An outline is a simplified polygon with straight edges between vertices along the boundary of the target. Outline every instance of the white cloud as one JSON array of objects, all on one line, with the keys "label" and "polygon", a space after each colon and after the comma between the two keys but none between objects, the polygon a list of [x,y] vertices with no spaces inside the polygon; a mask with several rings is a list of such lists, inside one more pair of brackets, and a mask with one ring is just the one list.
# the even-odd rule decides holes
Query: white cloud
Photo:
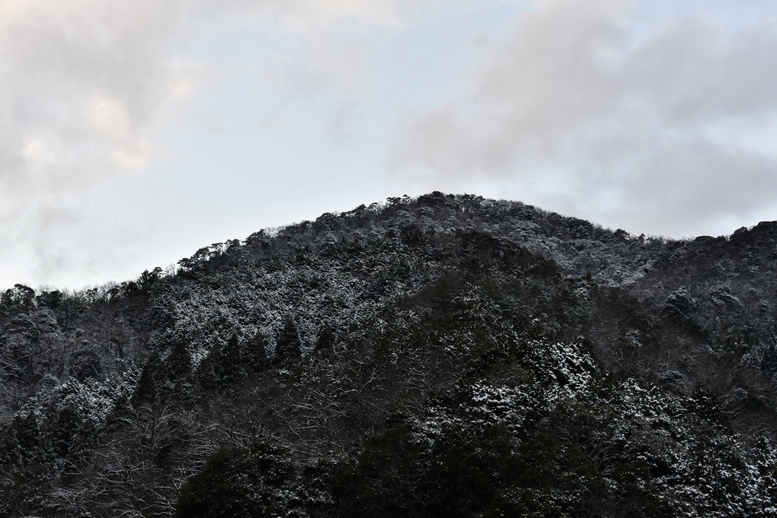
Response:
[{"label": "white cloud", "polygon": [[[48,200],[44,203],[32,202],[26,205],[10,208],[4,205],[0,210],[0,222],[4,223],[0,238],[0,259],[4,267],[0,274],[0,289],[4,289],[20,282],[35,288],[41,285],[50,285],[73,288],[116,279],[123,280],[126,275],[126,264],[143,253],[144,238],[130,229],[128,224],[117,222],[108,215],[102,218],[87,218],[76,200],[61,197],[54,200]],[[13,226],[4,225],[9,221],[14,221]]]},{"label": "white cloud", "polygon": [[597,219],[606,224],[631,225],[631,231],[679,234],[715,228],[715,221],[754,214],[773,201],[764,192],[777,192],[777,148],[740,144],[744,140],[759,140],[759,133],[777,117],[777,25],[768,22],[731,30],[702,17],[685,17],[637,38],[629,23],[629,3],[623,0],[556,0],[535,3],[533,10],[519,15],[506,37],[488,47],[482,64],[469,71],[462,81],[465,93],[432,109],[422,109],[406,118],[398,131],[390,162],[390,170],[433,186],[443,182],[458,189],[483,178],[533,189],[534,201]]},{"label": "white cloud", "polygon": [[204,0],[198,3],[198,11],[206,16],[221,16],[225,14],[235,15],[246,23],[268,22],[277,28],[304,36],[341,29],[344,24],[350,24],[355,27],[365,29],[402,30],[409,24],[419,12],[445,4],[447,0],[266,0],[262,1],[250,0],[224,0],[218,4]]},{"label": "white cloud", "polygon": [[0,149],[0,163],[4,167],[0,179],[0,195],[5,203],[21,202],[45,194],[95,181],[121,166],[142,164],[150,152],[148,140],[144,134],[170,96],[180,74],[170,65],[174,42],[172,38],[183,12],[178,0],[141,0],[129,3],[97,0],[60,0],[56,2],[37,0],[6,0],[0,3],[0,141],[5,143]]},{"label": "white cloud", "polygon": [[453,4],[453,0],[267,0],[258,2],[254,0],[225,0],[217,4],[203,1],[198,4],[198,15],[205,18],[226,19],[225,30],[233,31],[237,27],[256,27],[274,36],[274,43],[283,50],[275,51],[271,67],[264,72],[267,80],[283,93],[287,100],[308,100],[323,93],[333,93],[341,98],[355,96],[361,88],[367,63],[376,35],[407,30],[427,14]]},{"label": "white cloud", "polygon": [[[351,98],[361,87],[367,54],[361,43],[374,32],[403,30],[418,13],[436,5],[436,0],[369,0],[264,0],[211,2],[200,0],[137,0],[129,3],[116,0],[0,0],[0,239],[8,283],[21,271],[23,279],[54,280],[60,271],[96,272],[95,265],[109,257],[113,264],[137,243],[118,240],[109,246],[93,240],[99,234],[110,234],[108,221],[117,226],[123,215],[115,214],[112,220],[100,217],[83,203],[90,193],[109,192],[118,174],[131,167],[152,171],[161,159],[171,158],[160,135],[176,137],[176,122],[197,123],[229,111],[229,106],[206,104],[219,96],[205,99],[202,108],[196,105],[203,90],[240,75],[234,68],[252,66],[251,59],[261,58],[280,78],[278,89],[303,102],[323,92],[334,92],[332,133],[346,139]],[[226,55],[232,34],[242,31],[256,52]],[[266,42],[276,51],[286,52],[286,61],[272,62]],[[144,180],[149,185],[164,185],[164,181]],[[238,103],[252,100],[230,99]]]},{"label": "white cloud", "polygon": [[[110,0],[1,0],[0,5],[0,202],[21,203],[64,190],[84,188],[127,167],[142,167],[164,152],[152,131],[171,102],[192,102],[205,85],[213,83],[212,69],[226,66],[220,63],[202,63],[187,57],[187,43],[215,35],[210,29],[226,19],[222,36],[240,26],[272,35],[286,57],[275,61],[264,77],[276,77],[278,90],[288,99],[307,100],[323,92],[333,92],[341,105],[356,97],[361,86],[367,57],[363,39],[372,31],[393,31],[405,28],[421,13],[443,4],[443,0],[228,0],[221,2],[173,0],[140,0],[129,2]],[[253,56],[234,56],[242,66]],[[222,74],[235,73],[227,65]]]}]

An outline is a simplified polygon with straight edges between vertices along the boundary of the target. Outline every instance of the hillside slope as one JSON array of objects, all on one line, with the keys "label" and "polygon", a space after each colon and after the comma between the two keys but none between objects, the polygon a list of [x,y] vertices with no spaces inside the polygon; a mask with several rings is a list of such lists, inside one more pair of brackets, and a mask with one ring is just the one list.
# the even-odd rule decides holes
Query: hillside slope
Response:
[{"label": "hillside slope", "polygon": [[400,198],[206,247],[180,262],[176,271],[148,270],[135,281],[75,293],[37,292],[18,284],[0,300],[0,516],[777,516],[777,409],[775,340],[777,223],[763,223],[727,237],[677,241],[633,236],[515,202],[433,193],[416,199]]}]

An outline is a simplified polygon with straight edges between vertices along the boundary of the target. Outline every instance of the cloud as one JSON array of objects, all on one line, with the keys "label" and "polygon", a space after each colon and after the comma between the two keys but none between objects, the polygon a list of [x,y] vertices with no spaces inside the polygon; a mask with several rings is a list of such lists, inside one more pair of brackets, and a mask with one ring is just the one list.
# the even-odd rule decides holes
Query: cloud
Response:
[{"label": "cloud", "polygon": [[[437,0],[225,0],[221,3],[202,0],[139,0],[131,2],[112,0],[0,0],[0,238],[8,274],[25,271],[24,278],[53,279],[57,272],[95,272],[96,261],[115,263],[142,240],[133,235],[130,242],[117,241],[114,248],[89,245],[91,236],[110,233],[106,218],[99,226],[94,214],[75,201],[62,210],[63,199],[89,199],[85,192],[97,193],[128,168],[152,171],[153,161],[170,157],[160,136],[174,136],[176,122],[199,123],[198,110],[213,99],[197,104],[203,87],[230,80],[230,75],[246,83],[238,68],[252,66],[251,59],[262,60],[280,78],[277,87],[288,96],[306,102],[324,92],[333,92],[331,133],[336,139],[347,140],[352,99],[361,87],[367,54],[361,44],[378,32],[403,30],[422,12],[437,5]],[[220,55],[233,35],[245,31],[247,45],[256,45],[255,54]],[[269,58],[272,48],[278,59]]]},{"label": "cloud", "polygon": [[407,27],[420,12],[443,5],[451,0],[266,0],[258,2],[254,0],[224,0],[218,3],[203,0],[197,4],[198,14],[205,16],[214,16],[235,15],[245,23],[269,22],[276,28],[303,36],[342,29],[346,25],[356,28],[364,29],[401,30]]},{"label": "cloud", "polygon": [[532,194],[537,201],[574,214],[588,214],[605,224],[630,225],[633,231],[680,235],[712,228],[720,221],[748,217],[772,202],[763,192],[776,192],[777,149],[771,144],[753,146],[777,115],[777,27],[769,21],[732,30],[703,17],[687,16],[638,36],[629,17],[630,4],[622,0],[550,0],[535,3],[530,11],[518,15],[507,36],[487,47],[482,63],[462,77],[463,94],[432,109],[421,109],[406,117],[398,129],[389,164],[389,170],[433,187],[442,183],[459,187],[485,180],[516,186],[514,191]]},{"label": "cloud", "polygon": [[366,65],[375,42],[384,34],[408,30],[430,13],[436,12],[455,3],[451,0],[267,0],[258,2],[254,0],[224,0],[218,3],[202,1],[198,5],[197,16],[221,18],[230,21],[225,26],[229,31],[239,27],[258,27],[274,37],[281,50],[274,53],[274,60],[265,75],[288,99],[307,101],[324,93],[333,93],[337,96],[352,98],[357,95],[364,79]]},{"label": "cloud", "polygon": [[143,0],[127,3],[92,0],[60,0],[56,2],[37,0],[5,0],[0,5],[0,143],[0,199],[5,203],[28,201],[39,195],[75,188],[92,182],[122,166],[143,164],[149,159],[152,147],[145,132],[170,97],[182,73],[171,64],[176,26],[181,22],[183,11],[178,0]]},{"label": "cloud", "polygon": [[18,282],[36,288],[42,285],[49,285],[61,288],[79,288],[89,284],[133,277],[148,265],[139,264],[135,258],[142,256],[151,238],[137,229],[131,229],[133,222],[121,221],[107,213],[97,217],[76,197],[60,197],[55,200],[48,199],[43,202],[32,202],[14,207],[3,206],[0,210],[0,259],[4,267],[0,274],[0,292]]},{"label": "cloud", "polygon": [[[209,68],[225,67],[224,63],[204,63],[191,59],[188,44],[224,35],[241,27],[264,33],[278,45],[275,60],[267,58],[265,48],[256,51],[261,58],[271,62],[264,77],[275,78],[277,89],[289,100],[307,101],[325,92],[334,92],[335,103],[344,105],[359,94],[368,55],[363,44],[373,31],[401,31],[422,13],[446,3],[442,0],[226,0],[216,3],[203,0],[139,0],[132,2],[97,0],[1,0],[0,5],[0,203],[18,204],[58,193],[87,187],[128,168],[143,167],[164,151],[153,133],[171,102],[196,102],[195,95],[208,80]],[[253,56],[235,56],[238,67]],[[221,33],[212,28],[223,22]],[[236,73],[224,68],[223,74]]]}]

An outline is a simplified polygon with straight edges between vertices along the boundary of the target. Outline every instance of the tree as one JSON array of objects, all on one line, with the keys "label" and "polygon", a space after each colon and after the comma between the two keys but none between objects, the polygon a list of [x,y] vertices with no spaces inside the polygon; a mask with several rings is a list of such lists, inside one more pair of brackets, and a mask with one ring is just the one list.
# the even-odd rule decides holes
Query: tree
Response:
[{"label": "tree", "polygon": [[176,380],[191,373],[192,363],[188,348],[184,342],[180,341],[176,341],[173,345],[170,354],[167,359],[166,362],[170,380]]},{"label": "tree", "polygon": [[288,358],[295,358],[301,356],[301,342],[296,325],[291,318],[287,318],[276,343],[275,360],[277,361]]},{"label": "tree", "polygon": [[418,512],[420,495],[417,483],[423,470],[420,446],[413,440],[411,431],[402,424],[388,429],[381,434],[373,435],[365,441],[363,451],[359,454],[357,462],[346,462],[338,466],[332,479],[332,493],[339,504],[338,515],[346,517],[379,516],[424,516]]},{"label": "tree", "polygon": [[239,339],[234,332],[225,346],[221,348],[221,352],[217,357],[217,361],[215,365],[216,374],[222,385],[227,385],[235,381],[243,375],[243,369]]},{"label": "tree", "polygon": [[243,358],[245,365],[245,369],[249,372],[254,373],[262,370],[268,365],[268,359],[266,347],[266,341],[262,333],[258,331],[253,338],[246,343],[243,349]]},{"label": "tree", "polygon": [[290,511],[291,495],[296,474],[293,466],[287,458],[286,452],[275,446],[264,443],[257,443],[249,447],[223,448],[219,450],[209,458],[201,472],[190,479],[181,490],[175,516],[198,518],[243,518],[286,515]]},{"label": "tree", "polygon": [[315,345],[315,351],[318,352],[332,349],[335,343],[336,339],[335,333],[329,325],[325,325],[320,331]]},{"label": "tree", "polygon": [[203,359],[201,361],[197,367],[194,378],[197,385],[201,390],[209,391],[218,388],[219,382],[214,365],[217,363],[220,352],[216,349],[215,349]]},{"label": "tree", "polygon": [[6,308],[15,308],[17,312],[28,311],[35,308],[35,291],[30,287],[20,284],[15,284],[14,288],[6,290],[0,298],[0,304]]},{"label": "tree", "polygon": [[50,292],[44,291],[39,295],[36,298],[39,307],[46,307],[52,309],[57,309],[62,305],[63,301],[63,295],[60,291],[56,290]]},{"label": "tree", "polygon": [[146,363],[142,370],[140,378],[131,399],[132,406],[136,407],[143,403],[153,403],[156,399],[157,396],[156,385],[153,375],[152,369],[149,363]]}]

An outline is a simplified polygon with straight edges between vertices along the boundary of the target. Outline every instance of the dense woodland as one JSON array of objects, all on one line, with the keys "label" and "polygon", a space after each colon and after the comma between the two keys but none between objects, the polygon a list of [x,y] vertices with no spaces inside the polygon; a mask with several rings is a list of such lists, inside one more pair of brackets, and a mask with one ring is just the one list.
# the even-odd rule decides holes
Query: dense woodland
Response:
[{"label": "dense woodland", "polygon": [[515,202],[434,193],[416,198],[402,197],[208,246],[173,267],[145,271],[137,280],[73,292],[12,287],[0,299],[0,516],[163,517],[434,517],[673,517],[777,516],[777,223],[761,223],[726,236],[678,240],[632,235]]}]

